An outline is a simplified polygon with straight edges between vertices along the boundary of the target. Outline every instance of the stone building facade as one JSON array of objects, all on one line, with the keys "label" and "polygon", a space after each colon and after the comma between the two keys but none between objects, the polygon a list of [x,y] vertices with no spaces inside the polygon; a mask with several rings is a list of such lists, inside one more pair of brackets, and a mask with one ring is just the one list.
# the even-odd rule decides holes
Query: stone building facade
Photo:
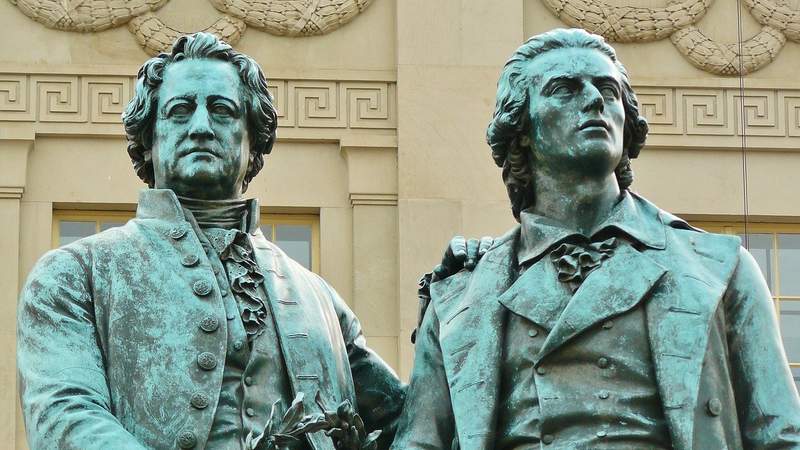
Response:
[{"label": "stone building facade", "polygon": [[491,160],[484,134],[494,106],[495,85],[504,60],[530,35],[561,26],[582,26],[611,40],[628,69],[651,128],[648,144],[635,164],[636,178],[633,188],[666,209],[714,231],[751,234],[748,244],[771,282],[789,358],[800,369],[800,208],[794,176],[800,165],[800,0],[787,0],[379,0],[255,1],[243,0],[117,0],[91,1],[0,0],[0,107],[0,261],[0,448],[26,448],[15,378],[15,311],[18,292],[34,262],[49,248],[131,218],[141,183],[131,168],[119,115],[131,96],[137,67],[181,33],[210,29],[263,65],[280,114],[277,145],[247,193],[261,199],[263,218],[273,238],[331,283],[361,318],[370,344],[405,378],[410,374],[413,350],[409,338],[417,322],[416,279],[437,263],[451,235],[499,235],[514,224],[499,171]]}]

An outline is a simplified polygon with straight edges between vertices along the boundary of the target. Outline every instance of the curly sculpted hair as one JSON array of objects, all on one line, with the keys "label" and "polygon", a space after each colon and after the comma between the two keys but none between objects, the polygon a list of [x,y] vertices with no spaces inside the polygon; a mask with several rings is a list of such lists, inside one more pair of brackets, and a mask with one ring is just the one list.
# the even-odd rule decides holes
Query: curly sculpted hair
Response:
[{"label": "curly sculpted hair", "polygon": [[271,152],[276,136],[277,116],[272,97],[267,88],[267,81],[259,65],[250,57],[233,50],[231,46],[210,33],[198,32],[178,39],[173,45],[171,53],[162,53],[150,59],[139,69],[134,96],[125,109],[122,118],[128,141],[128,153],[132,161],[135,172],[150,188],[154,187],[154,173],[152,159],[152,147],[158,99],[158,93],[166,68],[171,64],[188,59],[212,59],[226,61],[232,64],[236,69],[242,84],[242,99],[246,112],[247,127],[250,140],[248,167],[243,183],[243,190],[247,189],[249,182],[264,166],[264,155]]},{"label": "curly sculpted hair", "polygon": [[620,72],[622,80],[622,98],[625,115],[623,138],[623,156],[615,172],[620,189],[626,189],[634,182],[630,161],[638,156],[645,143],[648,130],[647,120],[639,114],[638,103],[629,81],[627,71],[617,58],[614,49],[605,42],[603,38],[580,29],[559,29],[534,36],[517,49],[505,65],[498,82],[495,111],[487,130],[487,141],[492,150],[492,156],[498,167],[502,168],[502,178],[506,185],[514,216],[519,221],[520,212],[536,203],[533,182],[533,168],[532,153],[529,147],[522,145],[522,138],[531,133],[529,86],[538,80],[532,79],[530,67],[534,58],[552,50],[564,48],[581,48],[598,50],[612,61]]}]

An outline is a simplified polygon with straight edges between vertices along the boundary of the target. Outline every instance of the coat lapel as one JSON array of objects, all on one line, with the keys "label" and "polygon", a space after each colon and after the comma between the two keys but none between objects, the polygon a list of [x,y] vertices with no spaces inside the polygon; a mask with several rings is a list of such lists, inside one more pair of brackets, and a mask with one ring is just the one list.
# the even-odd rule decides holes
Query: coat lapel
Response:
[{"label": "coat lapel", "polygon": [[[256,258],[265,278],[264,285],[268,295],[268,303],[274,317],[277,335],[294,395],[303,391],[306,412],[319,410],[313,401],[318,390],[326,404],[336,404],[345,399],[336,397],[332,375],[328,372],[334,370],[336,366],[331,359],[332,337],[328,330],[337,329],[339,324],[326,323],[326,317],[320,313],[313,300],[323,295],[302,277],[296,275],[286,255],[275,246],[266,240],[259,229],[251,237]],[[322,432],[307,434],[311,443],[317,450],[333,449],[331,441]],[[334,374],[333,377],[339,377],[343,374]]]},{"label": "coat lapel", "polygon": [[660,393],[674,448],[688,450],[693,448],[694,421],[703,362],[707,348],[710,324],[735,267],[739,243],[734,237],[683,231],[675,231],[687,234],[688,239],[670,239],[667,251],[649,253],[664,265],[674,268],[665,278],[648,303],[646,309],[650,346]]},{"label": "coat lapel", "polygon": [[497,298],[513,283],[516,272],[514,245],[519,232],[518,228],[489,250],[472,273],[465,271],[431,285],[432,304],[440,321],[439,338],[461,450],[493,448],[499,388],[506,313]]},{"label": "coat lapel", "polygon": [[523,317],[547,330],[552,329],[572,294],[563,284],[557,281],[557,273],[554,265],[548,261],[540,261],[529,268],[519,277],[507,291],[500,296],[498,301],[509,310],[518,315]]},{"label": "coat lapel", "polygon": [[646,297],[665,273],[666,269],[645,255],[635,250],[629,245],[620,245],[615,251],[613,256],[607,260],[596,270],[591,273],[576,292],[560,316],[536,358],[537,364],[550,353],[571,339],[597,323],[630,310]]}]

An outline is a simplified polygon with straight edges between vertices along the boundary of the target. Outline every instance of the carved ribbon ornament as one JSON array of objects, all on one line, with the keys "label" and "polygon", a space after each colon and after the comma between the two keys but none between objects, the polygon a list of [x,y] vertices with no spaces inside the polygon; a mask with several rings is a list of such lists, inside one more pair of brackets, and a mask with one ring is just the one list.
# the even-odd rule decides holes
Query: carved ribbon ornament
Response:
[{"label": "carved ribbon ornament", "polygon": [[764,67],[775,59],[787,40],[800,42],[800,12],[777,0],[742,0],[745,8],[763,27],[759,33],[742,43],[719,43],[707,36],[695,25],[706,13],[715,0],[670,0],[666,7],[656,8],[611,5],[602,0],[541,0],[543,4],[565,24],[583,28],[600,35],[612,42],[647,42],[660,40],[668,37],[678,50],[692,64],[702,70],[716,75],[731,76],[747,75]]}]

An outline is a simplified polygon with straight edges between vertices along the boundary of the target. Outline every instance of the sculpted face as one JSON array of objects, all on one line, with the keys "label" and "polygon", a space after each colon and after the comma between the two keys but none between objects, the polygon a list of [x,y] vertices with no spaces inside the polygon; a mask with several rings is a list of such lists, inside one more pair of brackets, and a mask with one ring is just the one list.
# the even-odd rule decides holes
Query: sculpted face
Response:
[{"label": "sculpted face", "polygon": [[242,184],[248,165],[248,141],[245,109],[241,97],[241,82],[234,66],[227,62],[207,59],[190,59],[171,64],[166,68],[158,94],[158,103],[152,154],[156,188],[168,188],[183,196],[206,199],[233,199],[241,196]]},{"label": "sculpted face", "polygon": [[622,91],[621,74],[609,58],[597,50],[577,48],[555,49],[536,57],[530,65],[532,83],[529,89],[532,131],[530,137],[536,169],[563,176],[603,176],[613,173],[623,155],[623,134],[625,114],[621,97]]}]

